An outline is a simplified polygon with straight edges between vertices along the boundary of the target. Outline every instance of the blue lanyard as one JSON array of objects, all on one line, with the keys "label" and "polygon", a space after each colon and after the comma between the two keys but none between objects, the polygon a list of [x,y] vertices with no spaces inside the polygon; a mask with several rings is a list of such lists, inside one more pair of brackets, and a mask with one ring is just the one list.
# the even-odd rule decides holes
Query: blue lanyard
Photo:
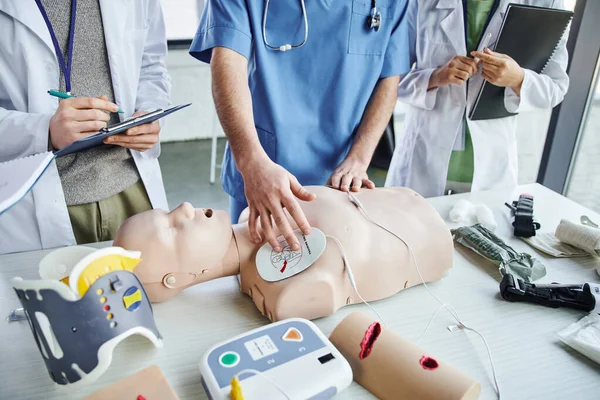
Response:
[{"label": "blue lanyard", "polygon": [[67,63],[65,63],[64,56],[57,39],[54,30],[43,5],[40,0],[35,0],[48,28],[55,50],[65,81],[66,92],[71,93],[71,73],[73,49],[74,38],[75,30],[76,14],[77,0],[71,0],[71,19],[70,23],[68,44]]},{"label": "blue lanyard", "polygon": [[[497,10],[498,6],[499,6],[500,0],[495,0],[493,5],[488,16],[485,24],[482,30],[482,34],[479,40],[478,45],[480,44],[484,34],[487,29],[492,18]],[[465,41],[465,46],[467,43],[467,0],[462,0],[463,8],[464,35]]]}]

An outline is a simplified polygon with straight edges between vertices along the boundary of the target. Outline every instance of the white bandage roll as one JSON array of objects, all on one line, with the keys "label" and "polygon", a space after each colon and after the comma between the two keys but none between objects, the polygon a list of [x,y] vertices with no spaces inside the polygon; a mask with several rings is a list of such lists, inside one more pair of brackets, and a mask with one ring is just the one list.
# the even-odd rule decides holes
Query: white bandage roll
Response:
[{"label": "white bandage roll", "polygon": [[555,235],[560,241],[586,251],[590,254],[597,256],[600,256],[600,229],[594,228],[579,224],[566,220],[562,220],[556,230]]},{"label": "white bandage roll", "polygon": [[475,206],[475,212],[478,222],[491,231],[494,232],[497,227],[497,224],[494,216],[490,208],[483,204],[479,204]]},{"label": "white bandage roll", "polygon": [[472,211],[473,204],[467,200],[461,198],[455,205],[449,213],[449,217],[451,221],[456,223],[464,221],[468,218]]}]

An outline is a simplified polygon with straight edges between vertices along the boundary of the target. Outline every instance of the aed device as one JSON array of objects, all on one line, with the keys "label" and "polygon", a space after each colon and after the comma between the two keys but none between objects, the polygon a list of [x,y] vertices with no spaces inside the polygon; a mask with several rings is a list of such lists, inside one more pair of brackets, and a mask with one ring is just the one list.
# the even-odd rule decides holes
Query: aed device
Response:
[{"label": "aed device", "polygon": [[349,386],[353,379],[351,367],[342,355],[313,323],[304,319],[294,318],[276,322],[240,335],[213,346],[203,356],[199,364],[204,389],[210,400],[230,400],[230,396],[232,379],[237,376],[244,400],[273,400],[286,399],[285,394],[294,399],[322,400],[331,398]]}]

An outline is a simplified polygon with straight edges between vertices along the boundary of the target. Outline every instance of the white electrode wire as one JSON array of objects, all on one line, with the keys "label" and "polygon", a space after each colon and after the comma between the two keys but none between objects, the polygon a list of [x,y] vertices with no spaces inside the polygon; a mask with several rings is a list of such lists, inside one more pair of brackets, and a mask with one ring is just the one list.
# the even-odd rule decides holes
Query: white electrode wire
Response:
[{"label": "white electrode wire", "polygon": [[[411,246],[401,237],[392,231],[372,219],[369,215],[364,207],[360,202],[357,197],[350,192],[348,192],[349,199],[360,211],[365,217],[369,221],[384,230],[404,243],[408,249],[422,283],[431,296],[441,305],[436,312],[433,317],[443,308],[446,308],[458,323],[460,328],[474,332],[482,339],[486,348],[491,365],[493,378],[498,397],[500,400],[500,389],[490,348],[486,339],[476,330],[465,325],[460,319],[457,312],[453,307],[442,302],[429,288],[422,275],[417,261]],[[426,332],[434,318],[432,318],[425,331]],[[421,337],[425,334],[423,333]]]},{"label": "white electrode wire", "polygon": [[[287,400],[292,400],[291,396],[286,393],[284,389],[279,386],[275,381],[265,374],[257,370],[253,369],[244,369],[236,374],[235,377],[239,379],[239,376],[246,373],[254,373],[252,374],[258,375],[264,378],[275,387],[278,391],[284,395]],[[240,388],[241,386],[241,382],[243,381],[240,381]]]},{"label": "white electrode wire", "polygon": [[442,309],[449,307],[452,307],[447,304],[444,304],[438,307],[438,308],[432,316],[429,321],[424,330],[421,334],[415,341],[415,342],[419,342],[425,335],[427,333],[435,318]]},{"label": "white electrode wire", "polygon": [[356,283],[353,276],[353,273],[348,260],[343,246],[341,242],[336,238],[330,235],[326,235],[327,238],[330,238],[335,241],[342,255],[343,262],[351,284],[354,290],[359,298],[383,323],[388,329],[389,327],[385,320],[359,293]]}]

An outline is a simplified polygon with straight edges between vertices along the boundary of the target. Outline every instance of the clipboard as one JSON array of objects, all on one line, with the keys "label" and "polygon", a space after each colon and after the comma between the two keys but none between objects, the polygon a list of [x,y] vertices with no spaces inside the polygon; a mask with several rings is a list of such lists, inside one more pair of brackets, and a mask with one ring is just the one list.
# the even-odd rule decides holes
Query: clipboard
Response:
[{"label": "clipboard", "polygon": [[104,140],[108,137],[121,133],[131,128],[156,121],[168,115],[191,105],[191,103],[180,105],[165,110],[159,109],[140,116],[127,119],[117,124],[104,128],[97,133],[86,137],[77,141],[66,147],[54,153],[55,157],[57,158],[81,151],[104,144]]}]

